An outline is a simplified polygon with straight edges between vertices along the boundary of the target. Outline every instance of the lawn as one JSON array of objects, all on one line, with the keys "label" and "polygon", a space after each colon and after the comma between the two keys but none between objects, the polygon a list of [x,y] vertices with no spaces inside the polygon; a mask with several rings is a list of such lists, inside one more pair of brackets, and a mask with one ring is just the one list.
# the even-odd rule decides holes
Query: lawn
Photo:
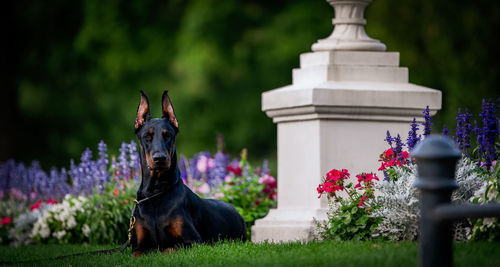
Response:
[{"label": "lawn", "polygon": [[[200,245],[188,250],[180,250],[171,254],[152,253],[138,258],[131,257],[130,248],[122,254],[81,256],[73,257],[57,260],[47,260],[25,263],[25,266],[168,266],[309,266],[418,266],[418,244],[414,242],[336,242],[326,241],[324,242],[277,244],[229,243],[223,243],[212,246]],[[33,260],[99,249],[110,248],[105,246],[65,245],[39,245],[19,248],[7,247],[0,247],[0,261]],[[500,243],[455,243],[454,248],[454,261],[456,266],[500,266]]]}]

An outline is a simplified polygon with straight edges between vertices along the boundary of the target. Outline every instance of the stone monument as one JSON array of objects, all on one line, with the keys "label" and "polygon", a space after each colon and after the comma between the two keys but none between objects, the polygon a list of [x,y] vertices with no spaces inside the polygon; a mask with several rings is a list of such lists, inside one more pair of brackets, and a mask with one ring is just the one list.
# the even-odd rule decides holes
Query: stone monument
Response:
[{"label": "stone monument", "polygon": [[266,217],[256,221],[252,229],[252,242],[308,241],[312,239],[311,231],[314,227],[313,218],[321,220],[326,218],[327,201],[325,197],[319,198],[316,189],[322,178],[331,168],[348,169],[352,176],[361,172],[374,172],[379,168],[378,156],[388,147],[384,140],[387,129],[394,133],[401,133],[405,141],[409,126],[414,117],[421,121],[422,113],[426,106],[430,106],[431,116],[441,108],[441,92],[436,90],[408,83],[408,68],[399,67],[399,52],[385,52],[386,45],[367,36],[364,29],[365,20],[363,16],[364,10],[371,0],[327,0],[335,8],[334,28],[333,33],[327,38],[318,41],[312,45],[312,52],[300,55],[300,68],[292,71],[292,84],[262,93],[262,110],[277,124],[278,190],[278,209],[272,209]]}]

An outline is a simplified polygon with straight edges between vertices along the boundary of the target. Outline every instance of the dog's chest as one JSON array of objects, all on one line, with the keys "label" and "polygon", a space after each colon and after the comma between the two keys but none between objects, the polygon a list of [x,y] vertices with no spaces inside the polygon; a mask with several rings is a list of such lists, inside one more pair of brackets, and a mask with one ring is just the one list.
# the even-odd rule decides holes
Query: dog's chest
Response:
[{"label": "dog's chest", "polygon": [[143,239],[149,237],[155,243],[159,245],[165,243],[165,242],[170,243],[182,238],[183,230],[185,222],[184,216],[177,209],[167,209],[160,207],[151,207],[144,209],[137,221],[140,227],[144,228],[136,231],[140,240],[140,232],[144,233]]}]

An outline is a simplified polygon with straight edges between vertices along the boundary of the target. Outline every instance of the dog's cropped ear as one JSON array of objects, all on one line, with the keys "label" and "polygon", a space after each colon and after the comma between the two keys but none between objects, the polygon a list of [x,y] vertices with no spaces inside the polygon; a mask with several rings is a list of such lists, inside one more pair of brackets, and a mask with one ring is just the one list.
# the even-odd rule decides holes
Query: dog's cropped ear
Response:
[{"label": "dog's cropped ear", "polygon": [[140,92],[141,96],[140,104],[139,104],[136,117],[135,124],[135,131],[137,132],[138,129],[142,126],[143,126],[146,121],[150,120],[151,117],[149,103],[147,95],[141,90]]},{"label": "dog's cropped ear", "polygon": [[168,94],[168,90],[163,91],[162,100],[162,118],[167,119],[174,128],[177,132],[178,130],[178,122],[175,115],[174,110],[169,97]]}]

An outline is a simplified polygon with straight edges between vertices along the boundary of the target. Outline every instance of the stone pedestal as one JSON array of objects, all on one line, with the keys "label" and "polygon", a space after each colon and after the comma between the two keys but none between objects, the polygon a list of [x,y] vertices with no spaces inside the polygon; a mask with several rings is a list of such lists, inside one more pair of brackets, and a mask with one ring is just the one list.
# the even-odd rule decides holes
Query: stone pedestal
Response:
[{"label": "stone pedestal", "polygon": [[[316,189],[322,178],[332,168],[349,170],[352,177],[361,172],[374,172],[379,168],[378,156],[388,147],[384,140],[387,130],[401,134],[405,141],[410,122],[415,118],[421,121],[423,109],[428,105],[433,115],[441,108],[441,92],[436,90],[408,83],[408,68],[399,67],[399,52],[380,52],[381,45],[385,51],[385,45],[364,35],[372,41],[350,39],[339,42],[338,35],[332,34],[337,40],[321,40],[312,46],[315,52],[302,54],[300,58],[300,68],[293,70],[293,81],[291,85],[269,91],[262,94],[262,110],[277,124],[278,152],[278,208],[274,209],[264,218],[256,221],[252,229],[252,241],[259,242],[267,240],[272,242],[289,241],[308,241],[312,238],[311,231],[314,227],[313,218],[321,220],[326,219],[327,200],[323,197],[319,200]],[[365,6],[369,1],[343,1],[329,0],[331,4],[360,2]],[[365,51],[359,51],[360,43],[372,43],[372,46],[365,46]],[[337,20],[345,24],[349,20]],[[350,42],[352,50],[347,50]],[[343,44],[337,48],[334,44]]]}]

